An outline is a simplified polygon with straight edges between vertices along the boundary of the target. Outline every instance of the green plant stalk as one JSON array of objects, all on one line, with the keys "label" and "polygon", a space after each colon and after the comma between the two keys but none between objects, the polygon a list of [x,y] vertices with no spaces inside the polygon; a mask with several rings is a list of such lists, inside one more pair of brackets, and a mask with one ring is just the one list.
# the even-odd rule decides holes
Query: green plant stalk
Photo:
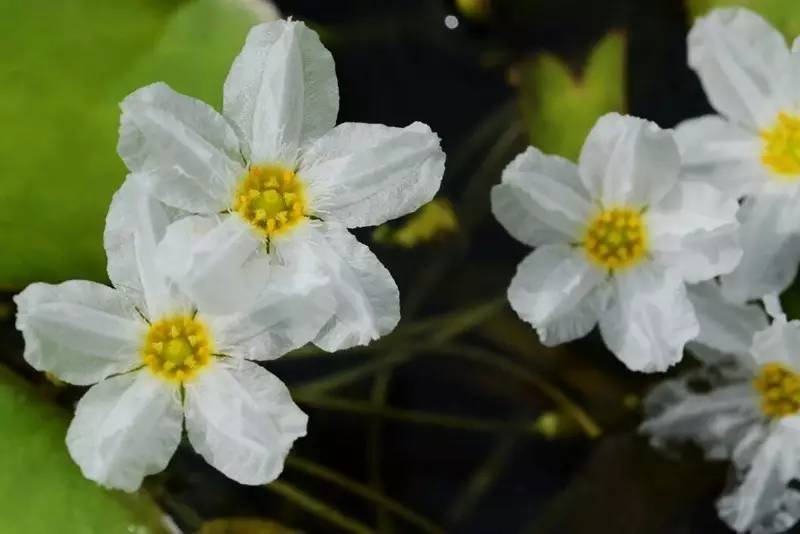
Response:
[{"label": "green plant stalk", "polygon": [[438,526],[428,519],[415,512],[397,501],[375,491],[367,485],[357,482],[334,470],[309,460],[300,458],[292,455],[287,458],[286,463],[288,467],[325,481],[332,483],[358,496],[373,502],[381,504],[383,508],[425,531],[434,534],[443,532],[442,528]]},{"label": "green plant stalk", "polygon": [[344,514],[320,500],[308,494],[288,483],[280,480],[276,480],[264,487],[304,509],[308,512],[340,528],[345,531],[357,534],[369,534],[375,531],[365,524]]}]

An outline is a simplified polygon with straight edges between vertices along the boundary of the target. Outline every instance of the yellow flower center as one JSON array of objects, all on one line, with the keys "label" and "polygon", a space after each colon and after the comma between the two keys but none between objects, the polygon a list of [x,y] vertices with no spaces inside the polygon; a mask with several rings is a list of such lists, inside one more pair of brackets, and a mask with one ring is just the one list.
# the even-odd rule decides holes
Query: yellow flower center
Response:
[{"label": "yellow flower center", "polygon": [[797,413],[800,409],[800,375],[780,363],[768,363],[761,367],[760,372],[753,382],[754,387],[761,397],[760,408],[767,417],[780,417]]},{"label": "yellow flower center", "polygon": [[641,261],[646,253],[646,247],[647,234],[641,211],[627,207],[617,207],[605,209],[598,214],[588,223],[582,244],[590,261],[605,269],[611,270],[627,268]]},{"label": "yellow flower center", "polygon": [[800,116],[781,112],[778,116],[776,123],[772,128],[760,131],[760,136],[763,142],[763,149],[761,159],[764,165],[784,179],[800,178]]},{"label": "yellow flower center", "polygon": [[279,166],[251,166],[237,189],[232,208],[236,212],[265,235],[269,237],[291,227],[305,218],[305,197],[303,185],[292,170]]},{"label": "yellow flower center", "polygon": [[192,379],[198,371],[207,366],[211,360],[212,342],[205,324],[193,317],[184,315],[179,315],[165,318],[153,323],[148,330],[144,344],[141,350],[143,361],[150,370],[157,375],[173,381],[182,382]]}]

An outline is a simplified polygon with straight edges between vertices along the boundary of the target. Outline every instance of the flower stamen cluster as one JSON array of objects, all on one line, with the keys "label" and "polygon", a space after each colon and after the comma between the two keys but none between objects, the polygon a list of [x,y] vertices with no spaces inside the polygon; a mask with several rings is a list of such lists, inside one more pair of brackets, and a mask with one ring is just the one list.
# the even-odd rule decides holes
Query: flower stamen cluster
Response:
[{"label": "flower stamen cluster", "polygon": [[791,415],[800,411],[800,375],[780,363],[768,363],[763,366],[753,382],[754,387],[761,397],[760,408],[766,416],[774,418]]},{"label": "flower stamen cluster", "polygon": [[189,316],[172,316],[153,322],[148,331],[142,349],[142,359],[151,372],[159,376],[177,382],[183,382],[192,379],[198,371],[207,366],[211,360],[211,340],[206,326],[200,321]]},{"label": "flower stamen cluster", "polygon": [[636,264],[644,257],[646,250],[646,229],[642,218],[641,211],[626,207],[616,207],[601,211],[587,226],[583,243],[588,259],[603,268],[611,270],[626,268]]},{"label": "flower stamen cluster", "polygon": [[778,116],[776,123],[771,129],[761,130],[760,135],[763,142],[762,163],[768,168],[779,175],[790,177],[800,175],[800,116],[782,112]]},{"label": "flower stamen cluster", "polygon": [[302,183],[298,180],[294,171],[280,166],[252,166],[241,181],[235,196],[232,208],[252,225],[269,237],[289,228],[304,218],[305,206],[305,197]]}]

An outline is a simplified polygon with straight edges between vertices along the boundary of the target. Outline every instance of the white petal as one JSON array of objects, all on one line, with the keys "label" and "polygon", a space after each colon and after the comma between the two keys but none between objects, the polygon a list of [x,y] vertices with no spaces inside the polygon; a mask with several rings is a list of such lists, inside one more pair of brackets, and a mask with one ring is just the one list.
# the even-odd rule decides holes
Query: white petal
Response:
[{"label": "white petal", "polygon": [[627,204],[642,207],[655,203],[675,185],[680,167],[680,159],[677,146],[670,131],[662,130],[654,123],[633,117],[610,113],[600,118],[589,134],[580,155],[579,166],[580,177],[592,198],[600,201],[605,205]]},{"label": "white petal", "polygon": [[743,249],[743,256],[735,270],[721,278],[723,291],[730,300],[741,302],[759,298],[767,294],[779,294],[790,285],[796,274],[800,255],[800,237],[782,233],[780,229],[782,214],[790,200],[777,195],[761,195],[754,198],[748,198],[740,209],[738,216],[740,220],[740,242]]},{"label": "white petal", "polygon": [[177,93],[163,83],[156,83],[135,91],[121,103],[122,112],[118,152],[138,181],[152,194],[169,205],[194,212],[211,213],[221,211],[230,205],[236,181],[244,172],[236,133],[221,115],[205,103]]},{"label": "white petal", "polygon": [[269,268],[264,237],[237,214],[186,217],[171,224],[157,250],[157,265],[191,300],[198,308],[210,313],[233,313],[249,308],[268,280]]},{"label": "white petal", "polygon": [[742,256],[742,249],[739,242],[739,224],[736,218],[739,206],[735,199],[726,196],[708,184],[697,182],[681,182],[645,215],[650,236],[651,253],[660,263],[678,271],[686,281],[697,282],[730,272],[737,266]]},{"label": "white petal", "polygon": [[558,156],[547,156],[534,147],[529,147],[504,169],[501,183],[493,188],[491,194],[492,210],[496,218],[517,240],[535,247],[545,244],[574,241],[581,233],[591,214],[592,208],[587,192],[579,178],[576,165]]},{"label": "white petal", "polygon": [[321,43],[318,36],[301,22],[289,21],[276,21],[257,26],[250,30],[245,45],[233,64],[224,87],[224,114],[238,129],[249,146],[243,148],[252,162],[293,164],[302,144],[322,135],[335,125],[339,101],[338,85],[332,56]]},{"label": "white petal", "polygon": [[689,375],[688,377],[662,382],[647,395],[644,402],[646,417],[639,429],[641,433],[649,435],[654,446],[661,447],[670,444],[691,441],[702,447],[708,458],[725,459],[730,457],[740,437],[753,427],[759,425],[761,421],[753,388],[747,383],[716,386],[707,393],[701,393],[692,389],[691,384],[696,381],[707,381],[701,376]]},{"label": "white petal", "polygon": [[348,123],[341,124],[310,145],[304,154],[299,173],[300,178],[307,183],[311,207],[321,218],[338,222],[348,227],[358,227],[376,225],[412,212],[431,200],[439,189],[444,171],[445,156],[441,149],[438,136],[425,124],[416,122],[404,128],[397,128],[376,124]]},{"label": "white petal", "polygon": [[141,364],[139,353],[147,327],[134,308],[120,293],[106,286],[87,281],[71,281],[56,285],[34,283],[14,298],[18,310],[16,325],[25,339],[24,359],[37,370],[50,372],[67,382],[83,385],[94,383],[112,374],[128,371]]},{"label": "white petal", "polygon": [[800,452],[800,436],[773,432],[761,443],[752,459],[749,467],[740,471],[737,476],[737,485],[734,490],[720,498],[717,504],[720,517],[732,528],[739,532],[749,531],[764,534],[783,532],[792,527],[800,517],[800,494],[796,489],[789,486],[790,482],[800,476],[800,465],[797,461],[797,456]]},{"label": "white petal", "polygon": [[511,306],[521,318],[536,328],[543,342],[551,344],[576,338],[586,334],[595,326],[600,309],[595,308],[600,304],[595,298],[589,299],[590,294],[601,282],[605,274],[587,261],[581,250],[565,245],[544,245],[528,255],[520,264],[508,290],[508,296]]},{"label": "white petal", "polygon": [[777,319],[767,329],[757,332],[754,336],[750,352],[757,363],[761,365],[772,362],[782,363],[800,372],[800,355],[797,350],[800,345],[800,321],[794,320],[788,322]]},{"label": "white petal", "polygon": [[774,118],[779,109],[791,103],[791,73],[788,47],[782,35],[759,16],[745,9],[715,9],[707,16],[697,20],[688,37],[689,64],[698,74],[709,99],[716,110],[734,122],[753,128],[767,126]]},{"label": "white petal", "polygon": [[675,129],[675,138],[680,150],[682,159],[682,176],[684,180],[704,182],[713,186],[731,197],[737,198],[747,193],[758,192],[765,182],[772,178],[761,162],[762,142],[756,132],[745,130],[717,115],[708,115],[681,122]]},{"label": "white petal", "polygon": [[165,272],[156,265],[156,246],[164,236],[168,224],[178,216],[177,211],[168,207],[144,191],[135,180],[128,178],[115,194],[108,212],[104,234],[104,244],[108,261],[108,275],[114,286],[136,305],[146,317],[157,317],[169,313],[177,313],[188,309],[187,301],[168,280]]},{"label": "white petal", "polygon": [[267,282],[263,290],[256,294],[253,305],[236,313],[225,315],[211,315],[201,312],[200,317],[209,324],[214,333],[216,352],[227,355],[254,360],[273,359],[313,341],[334,313],[336,302],[328,288],[328,279],[317,272],[272,265],[268,274],[262,273]]},{"label": "white petal", "polygon": [[78,403],[75,415],[67,434],[66,443],[71,455],[86,477],[110,488],[132,491],[138,490],[144,476],[163,471],[180,443],[182,424],[182,410],[179,390],[144,370],[107,379],[92,387]]},{"label": "white petal", "polygon": [[710,281],[688,287],[688,296],[694,308],[700,327],[700,332],[695,342],[724,353],[747,356],[751,348],[754,334],[768,327],[768,317],[758,305],[733,304],[724,297],[717,282]]},{"label": "white petal", "polygon": [[390,274],[368,247],[360,243],[343,226],[328,222],[315,222],[307,224],[284,237],[274,240],[276,254],[287,267],[310,268],[314,266],[329,279],[329,289],[336,302],[336,311],[315,341],[318,346],[328,351],[340,350],[357,345],[364,345],[392,331],[400,318],[398,289]]},{"label": "white petal", "polygon": [[216,360],[209,369],[200,373],[196,379],[186,384],[186,428],[189,439],[195,449],[214,467],[230,478],[243,484],[265,484],[277,478],[283,469],[283,463],[294,441],[306,434],[307,417],[294,403],[286,386],[276,377],[257,365],[243,360]]},{"label": "white petal", "polygon": [[676,274],[650,264],[645,264],[615,275],[614,282],[616,291],[611,305],[600,318],[600,330],[607,347],[631,370],[648,372],[662,371],[681,360],[685,344],[699,335],[699,325],[690,301],[687,296],[684,284]]}]

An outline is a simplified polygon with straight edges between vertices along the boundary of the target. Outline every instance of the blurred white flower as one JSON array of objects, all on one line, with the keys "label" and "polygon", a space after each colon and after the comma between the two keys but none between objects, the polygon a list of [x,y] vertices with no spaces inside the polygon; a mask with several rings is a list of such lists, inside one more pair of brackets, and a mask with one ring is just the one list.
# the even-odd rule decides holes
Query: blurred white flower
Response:
[{"label": "blurred white flower", "polygon": [[211,314],[180,293],[159,270],[152,258],[157,242],[164,234],[172,216],[161,203],[142,193],[131,180],[115,195],[108,215],[106,239],[110,278],[116,289],[88,281],[70,281],[57,285],[33,283],[14,299],[18,307],[17,326],[26,341],[24,357],[33,367],[78,385],[96,384],[81,398],[67,436],[68,450],[86,477],[108,487],[132,491],[139,487],[144,476],[163,470],[180,442],[184,420],[190,444],[213,466],[237,482],[260,485],[277,478],[294,439],[305,435],[307,416],[294,404],[284,383],[258,365],[247,360],[271,360],[311,340],[330,315],[334,303],[324,295],[325,278],[301,272],[272,273],[270,284],[263,286],[250,307],[229,315]]},{"label": "blurred white flower", "polygon": [[743,259],[734,272],[722,278],[723,289],[729,298],[741,302],[784,290],[796,276],[800,252],[800,149],[800,39],[790,50],[783,36],[759,16],[745,9],[717,9],[695,23],[688,37],[689,64],[698,74],[709,100],[719,115],[710,115],[686,121],[676,128],[676,138],[681,149],[687,179],[708,182],[735,198],[746,197],[741,211]]},{"label": "blurred white flower", "polygon": [[611,113],[601,118],[588,136],[577,166],[560,157],[545,155],[531,146],[504,170],[502,183],[492,190],[492,208],[496,217],[516,239],[537,248],[520,265],[507,294],[512,306],[519,315],[535,327],[543,343],[553,345],[586,335],[598,323],[607,347],[632,370],[660,372],[681,359],[685,343],[698,335],[698,326],[692,304],[686,296],[685,282],[699,282],[732,270],[742,256],[737,239],[736,204],[707,184],[678,181],[679,154],[671,133],[641,119]]},{"label": "blurred white flower", "polygon": [[[327,276],[338,306],[314,343],[329,351],[366,343],[392,330],[399,319],[399,295],[391,275],[368,248],[357,241],[347,228],[375,225],[411,212],[431,200],[441,184],[445,159],[437,136],[423,123],[397,128],[374,124],[346,123],[335,126],[339,96],[333,59],[314,32],[300,22],[278,21],[253,27],[224,84],[223,116],[200,101],[176,93],[161,82],[139,89],[124,100],[118,151],[138,183],[159,200],[185,213],[170,227],[160,248],[163,268],[196,302],[212,310],[228,311],[240,309],[266,279],[272,265],[282,265],[292,269],[317,268]],[[210,278],[225,282],[212,285]]]},{"label": "blurred white flower", "polygon": [[[656,387],[645,400],[646,419],[639,430],[649,435],[653,444],[661,448],[676,442],[691,441],[701,446],[709,459],[731,459],[734,474],[732,485],[718,501],[718,510],[721,518],[739,532],[773,533],[787,530],[800,519],[800,492],[789,483],[800,480],[800,352],[800,321],[787,322],[783,315],[777,315],[771,325],[767,326],[767,317],[758,306],[733,304],[725,300],[714,282],[690,290],[693,300],[697,299],[703,303],[698,309],[701,325],[700,344],[695,352],[705,366],[678,379],[668,380]],[[748,337],[753,341],[747,344],[742,341]]]}]

